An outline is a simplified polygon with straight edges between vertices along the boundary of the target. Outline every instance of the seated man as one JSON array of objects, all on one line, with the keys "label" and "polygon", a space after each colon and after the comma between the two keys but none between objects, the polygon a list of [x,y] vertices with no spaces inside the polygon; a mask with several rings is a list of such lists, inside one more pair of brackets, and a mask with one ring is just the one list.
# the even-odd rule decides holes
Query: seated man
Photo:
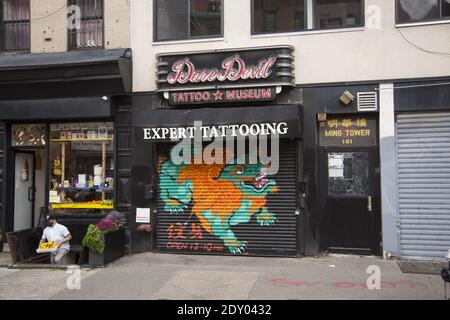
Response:
[{"label": "seated man", "polygon": [[58,244],[58,249],[51,254],[51,264],[62,264],[63,259],[67,254],[70,250],[70,246],[69,242],[72,238],[71,234],[66,227],[62,225],[57,223],[56,218],[52,216],[47,216],[47,227],[44,229],[42,238],[40,244],[46,242],[53,241]]}]

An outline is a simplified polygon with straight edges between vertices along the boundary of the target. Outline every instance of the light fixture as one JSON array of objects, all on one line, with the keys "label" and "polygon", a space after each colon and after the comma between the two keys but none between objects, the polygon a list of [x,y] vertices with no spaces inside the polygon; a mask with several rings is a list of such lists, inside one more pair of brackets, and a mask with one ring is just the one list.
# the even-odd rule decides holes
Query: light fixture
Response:
[{"label": "light fixture", "polygon": [[103,96],[102,99],[105,103],[106,102],[108,101],[108,97],[107,96]]},{"label": "light fixture", "polygon": [[341,102],[342,103],[347,106],[353,102],[355,97],[351,92],[347,90],[348,91],[343,92],[339,99]]},{"label": "light fixture", "polygon": [[323,122],[327,121],[327,114],[325,113],[318,113],[317,116],[317,121],[319,122]]},{"label": "light fixture", "polygon": [[163,95],[166,100],[169,100],[170,99],[170,95],[169,92],[165,91],[164,90]]}]

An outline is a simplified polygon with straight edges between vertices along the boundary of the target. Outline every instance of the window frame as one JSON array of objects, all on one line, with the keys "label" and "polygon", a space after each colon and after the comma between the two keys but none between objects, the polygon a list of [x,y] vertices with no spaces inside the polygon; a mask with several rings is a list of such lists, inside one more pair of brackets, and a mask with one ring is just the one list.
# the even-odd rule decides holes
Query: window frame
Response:
[{"label": "window frame", "polygon": [[[48,163],[42,165],[46,167],[45,196],[45,205],[46,215],[51,210],[71,210],[70,214],[74,216],[81,215],[87,210],[100,210],[100,214],[112,212],[110,210],[116,210],[120,207],[119,200],[118,171],[118,151],[119,147],[118,142],[118,126],[114,118],[85,119],[83,118],[68,119],[70,120],[62,119],[54,121],[41,122],[46,125],[46,136],[47,142],[44,147],[46,154]],[[114,165],[113,176],[113,209],[50,209],[51,205],[49,200],[50,190],[50,176],[51,172],[50,168],[51,164],[50,158],[51,146],[51,129],[52,125],[70,124],[77,123],[85,124],[96,123],[100,122],[105,122],[112,123],[114,137],[112,142],[113,150],[113,157],[112,157]]]},{"label": "window frame", "polygon": [[18,49],[16,48],[12,50],[9,50],[5,49],[5,31],[4,8],[5,2],[4,0],[0,0],[0,55],[6,54],[29,53],[31,49],[31,0],[28,1],[28,7],[29,15],[30,13],[29,19],[21,20],[10,20],[16,22],[28,22],[29,38],[28,45],[26,49]]},{"label": "window frame", "polygon": [[[103,0],[102,3],[102,42],[101,46],[89,47],[80,47],[76,44],[77,40],[77,35],[81,33],[74,31],[73,33],[73,30],[67,29],[67,51],[88,50],[100,50],[105,48],[105,2],[108,0]],[[71,1],[75,1],[73,0],[67,0],[67,8],[71,5]],[[81,20],[81,24],[83,24],[83,15],[80,20]],[[75,35],[75,39],[70,38]],[[88,18],[85,18],[84,21],[88,20]]]},{"label": "window frame", "polygon": [[[220,34],[214,35],[201,36],[197,36],[193,37],[189,35],[187,38],[181,38],[171,39],[159,40],[157,36],[158,31],[157,28],[158,21],[157,8],[157,0],[153,0],[153,43],[179,42],[183,42],[187,41],[188,42],[192,41],[194,42],[200,40],[223,38],[224,36],[224,29],[225,25],[224,22],[225,0],[220,0],[222,9],[220,17],[221,21],[220,26],[221,30]],[[188,22],[189,28],[189,34],[190,32],[190,6],[191,0],[186,0],[190,2],[188,3],[189,17]]]},{"label": "window frame", "polygon": [[421,24],[433,23],[446,22],[450,22],[450,16],[446,17],[442,17],[442,9],[441,5],[442,1],[440,0],[438,1],[439,6],[438,8],[440,17],[439,18],[427,19],[418,20],[404,21],[403,22],[399,20],[399,16],[400,6],[399,0],[395,0],[395,21],[396,25],[400,25]]},{"label": "window frame", "polygon": [[[251,27],[251,36],[276,35],[280,35],[284,34],[288,35],[293,34],[298,34],[312,32],[321,32],[332,31],[339,32],[339,30],[346,30],[358,28],[364,28],[366,23],[365,8],[365,4],[366,0],[361,0],[361,23],[357,25],[353,26],[347,26],[336,28],[315,28],[308,29],[308,16],[309,8],[308,1],[304,0],[304,7],[305,29],[301,30],[297,30],[285,32],[255,32],[255,26],[254,22],[255,14],[254,12],[255,8],[255,0],[250,0],[251,10],[251,21],[250,19]],[[315,23],[316,15],[316,11],[315,9],[316,5],[315,0],[313,0],[313,18]]]}]

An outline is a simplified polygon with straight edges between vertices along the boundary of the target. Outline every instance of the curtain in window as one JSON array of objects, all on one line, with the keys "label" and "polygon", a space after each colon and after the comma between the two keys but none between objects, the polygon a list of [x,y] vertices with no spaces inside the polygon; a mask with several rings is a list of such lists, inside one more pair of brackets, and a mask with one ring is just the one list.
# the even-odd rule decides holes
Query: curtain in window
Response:
[{"label": "curtain in window", "polygon": [[103,46],[103,30],[104,26],[103,15],[103,0],[71,0],[70,4],[73,5],[78,6],[80,11],[81,16],[79,17],[80,21],[80,29],[69,30],[69,43],[70,49],[89,48],[97,48]]},{"label": "curtain in window", "polygon": [[439,0],[400,0],[399,2],[402,8],[409,16],[411,20],[421,20],[428,16],[434,11],[438,9]]},{"label": "curtain in window", "polygon": [[29,0],[3,0],[3,49],[5,51],[14,51],[29,50],[30,46],[30,9]]}]

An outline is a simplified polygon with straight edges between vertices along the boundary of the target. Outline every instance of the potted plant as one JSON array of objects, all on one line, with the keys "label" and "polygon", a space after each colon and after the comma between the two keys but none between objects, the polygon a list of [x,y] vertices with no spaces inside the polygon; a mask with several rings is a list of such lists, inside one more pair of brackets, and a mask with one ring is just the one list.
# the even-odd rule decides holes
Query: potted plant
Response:
[{"label": "potted plant", "polygon": [[97,267],[103,266],[113,261],[118,259],[124,255],[125,234],[123,226],[118,221],[119,213],[113,212],[95,225],[91,224],[88,228],[82,242],[84,246],[89,247],[89,265]]}]

